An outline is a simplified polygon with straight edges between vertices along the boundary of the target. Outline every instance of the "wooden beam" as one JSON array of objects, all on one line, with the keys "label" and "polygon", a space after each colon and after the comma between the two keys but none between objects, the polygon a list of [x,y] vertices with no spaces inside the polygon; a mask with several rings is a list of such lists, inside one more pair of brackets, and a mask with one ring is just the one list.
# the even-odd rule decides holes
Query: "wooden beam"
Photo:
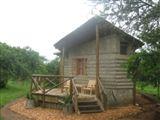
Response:
[{"label": "wooden beam", "polygon": [[[64,80],[64,51],[65,53],[64,49],[64,47],[61,52],[62,53],[61,56],[61,60],[60,64],[61,62],[60,73],[61,77],[60,80],[61,78],[60,82],[63,82]],[[63,85],[61,85],[61,92],[63,92]]]},{"label": "wooden beam", "polygon": [[[35,74],[31,76],[36,77],[54,77],[52,78],[57,77],[63,77],[60,75],[49,75],[39,74]],[[70,78],[68,77],[72,78],[75,76],[64,76],[64,78]],[[61,67],[61,65],[59,66]],[[61,69],[62,68],[60,68],[60,69]],[[61,73],[60,72],[60,74],[61,74]]]},{"label": "wooden beam", "polygon": [[99,28],[97,23],[96,28],[96,91],[95,91],[98,96],[99,96],[98,82],[99,76]]},{"label": "wooden beam", "polygon": [[30,89],[30,95],[32,95],[33,87],[33,81],[31,77]]},{"label": "wooden beam", "polygon": [[42,102],[43,107],[45,107],[45,88],[43,86],[43,92],[42,90],[43,96],[42,100],[43,104]]}]

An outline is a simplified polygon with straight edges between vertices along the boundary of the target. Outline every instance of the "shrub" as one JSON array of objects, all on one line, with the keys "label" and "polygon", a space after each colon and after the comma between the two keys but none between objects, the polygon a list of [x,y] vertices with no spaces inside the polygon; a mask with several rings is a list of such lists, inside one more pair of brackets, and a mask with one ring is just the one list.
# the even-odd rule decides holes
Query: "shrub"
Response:
[{"label": "shrub", "polygon": [[6,87],[7,81],[7,79],[0,77],[0,88],[2,88]]}]

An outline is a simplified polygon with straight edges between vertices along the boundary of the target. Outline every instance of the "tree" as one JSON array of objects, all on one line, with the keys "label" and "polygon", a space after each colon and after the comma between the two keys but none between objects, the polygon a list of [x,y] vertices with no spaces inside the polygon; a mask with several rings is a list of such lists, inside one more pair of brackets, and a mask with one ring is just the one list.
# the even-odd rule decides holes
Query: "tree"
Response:
[{"label": "tree", "polygon": [[119,27],[123,28],[125,30],[135,31],[140,33],[143,32],[148,32],[156,29],[160,27],[160,0],[88,0],[91,1],[96,4],[94,5],[96,6],[100,5],[103,6],[103,9],[99,10],[101,16],[105,17],[107,19],[113,23],[119,23]]},{"label": "tree", "polygon": [[13,57],[13,55],[10,50],[10,47],[5,44],[0,43],[0,88],[5,87],[8,79],[10,75],[13,75],[12,71],[13,70],[9,69],[13,67],[12,61]]},{"label": "tree", "polygon": [[160,48],[160,39],[159,41],[160,33],[160,0],[88,0],[93,2],[95,6],[99,6],[100,4],[104,8],[99,10],[100,15],[124,30],[124,31],[128,32],[133,35],[140,38],[143,41],[147,43],[147,45],[152,47],[153,48]]},{"label": "tree", "polygon": [[160,53],[153,51],[151,51],[147,52],[143,50],[142,52],[138,53],[136,53],[130,57],[127,64],[127,68],[128,74],[131,79],[136,82],[137,81],[141,81],[142,83],[146,83],[151,84],[156,87],[158,87],[158,96],[160,96],[160,91],[159,87],[160,81]]},{"label": "tree", "polygon": [[54,74],[55,75],[59,74],[59,58],[55,58],[55,59],[48,63],[46,68],[47,68],[48,73],[50,74]]},{"label": "tree", "polygon": [[5,87],[8,79],[20,80],[24,80],[29,79],[32,75],[37,73],[40,74],[52,74],[56,75],[59,74],[59,58],[57,58],[48,63],[46,63],[46,59],[44,57],[40,56],[38,52],[35,51],[28,47],[22,48],[16,47],[12,47],[4,43],[1,43],[0,41],[0,88]]},{"label": "tree", "polygon": [[44,57],[40,56],[38,52],[32,50],[31,48],[27,47],[23,48],[15,47],[11,47],[4,43],[1,43],[0,41],[0,88],[3,87],[5,87],[6,84],[8,79],[25,80],[29,78],[33,73],[47,73],[45,61],[47,60]]}]

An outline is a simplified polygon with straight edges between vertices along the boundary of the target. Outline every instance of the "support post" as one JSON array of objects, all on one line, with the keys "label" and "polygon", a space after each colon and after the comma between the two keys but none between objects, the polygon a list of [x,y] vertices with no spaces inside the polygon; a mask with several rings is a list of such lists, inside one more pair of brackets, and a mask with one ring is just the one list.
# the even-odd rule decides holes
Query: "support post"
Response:
[{"label": "support post", "polygon": [[70,89],[70,95],[72,99],[73,93],[73,81],[72,83],[73,79],[72,77],[70,81],[70,86],[69,91]]},{"label": "support post", "polygon": [[134,80],[133,83],[133,105],[136,105],[136,80]]},{"label": "support post", "polygon": [[30,95],[32,95],[33,87],[33,78],[31,76],[31,80],[30,89]]},{"label": "support post", "polygon": [[99,32],[98,23],[96,26],[96,91],[95,91],[97,96],[99,96],[98,82],[99,76]]},{"label": "support post", "polygon": [[43,90],[42,93],[43,91],[42,99],[42,103],[43,101],[42,106],[45,107],[45,88],[43,86]]},{"label": "support post", "polygon": [[[60,70],[60,76],[61,74],[60,82],[63,82],[64,80],[64,47],[61,52],[61,62],[59,63],[61,63],[60,67],[61,65]],[[63,92],[63,87],[64,87],[62,83],[61,88],[61,92]]]},{"label": "support post", "polygon": [[[43,92],[42,90],[43,94],[42,98],[43,97],[42,99],[43,103],[42,102],[44,108],[45,106],[45,87],[44,82],[42,88]],[[41,81],[45,80],[43,79],[45,78],[41,78]]]}]

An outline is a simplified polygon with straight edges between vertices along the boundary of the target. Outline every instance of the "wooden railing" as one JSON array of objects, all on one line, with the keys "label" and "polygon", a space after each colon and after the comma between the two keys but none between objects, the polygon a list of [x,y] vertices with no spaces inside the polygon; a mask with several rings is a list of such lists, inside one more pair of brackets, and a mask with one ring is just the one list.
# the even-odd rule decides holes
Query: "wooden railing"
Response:
[{"label": "wooden railing", "polygon": [[[44,75],[36,74],[32,76],[31,89],[31,94],[38,91],[42,94],[42,103],[44,106],[45,102],[45,97],[48,92],[55,88],[61,88],[65,82],[69,81],[70,79],[70,95],[72,99],[73,105],[76,113],[79,113],[78,106],[78,99],[79,93],[76,86],[75,81],[73,76],[69,76],[53,75]],[[98,94],[96,94],[96,95],[99,100],[101,104],[102,102],[102,106],[101,106],[104,111],[105,103],[104,98],[105,94],[106,94],[103,86],[99,77],[97,84]],[[61,78],[64,78],[62,81]]]},{"label": "wooden railing", "polygon": [[[32,76],[31,87],[30,92],[31,94],[38,91],[38,92],[42,93],[42,99],[43,105],[44,107],[45,99],[45,95],[54,88],[62,88],[64,83],[70,80],[71,82],[73,78],[72,76],[68,76],[54,75],[47,75],[35,74],[33,75]],[[72,88],[70,91],[70,95],[72,95]],[[63,80],[62,82],[61,78],[67,79],[65,80]]]},{"label": "wooden railing", "polygon": [[72,99],[74,107],[76,113],[79,113],[78,108],[78,98],[79,94],[74,80],[73,78],[71,81],[72,95]]}]

